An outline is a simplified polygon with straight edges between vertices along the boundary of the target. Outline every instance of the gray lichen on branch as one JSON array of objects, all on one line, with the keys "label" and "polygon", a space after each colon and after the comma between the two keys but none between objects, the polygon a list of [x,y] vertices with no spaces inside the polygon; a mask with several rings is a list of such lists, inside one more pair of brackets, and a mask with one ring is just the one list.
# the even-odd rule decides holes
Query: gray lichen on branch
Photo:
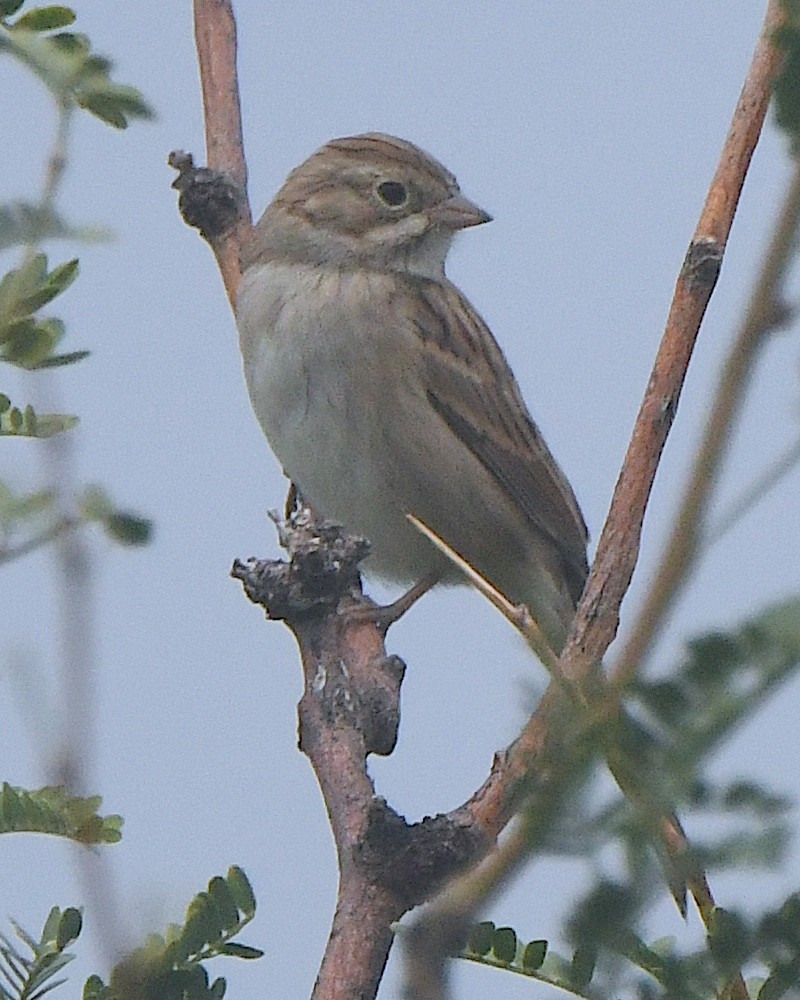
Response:
[{"label": "gray lichen on branch", "polygon": [[169,165],[179,172],[171,186],[179,192],[178,206],[182,217],[188,225],[199,230],[202,237],[213,246],[216,240],[232,231],[240,220],[246,207],[246,194],[233,179],[224,173],[207,167],[195,167],[192,154],[174,150],[168,157]]}]

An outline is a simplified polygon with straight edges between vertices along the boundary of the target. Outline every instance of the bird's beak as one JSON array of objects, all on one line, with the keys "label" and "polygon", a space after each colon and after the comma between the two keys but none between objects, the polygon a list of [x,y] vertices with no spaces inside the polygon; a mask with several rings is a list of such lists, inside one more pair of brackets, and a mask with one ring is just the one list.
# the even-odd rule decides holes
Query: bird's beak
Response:
[{"label": "bird's beak", "polygon": [[459,193],[432,207],[427,213],[431,223],[458,230],[486,223],[492,221],[492,216]]}]

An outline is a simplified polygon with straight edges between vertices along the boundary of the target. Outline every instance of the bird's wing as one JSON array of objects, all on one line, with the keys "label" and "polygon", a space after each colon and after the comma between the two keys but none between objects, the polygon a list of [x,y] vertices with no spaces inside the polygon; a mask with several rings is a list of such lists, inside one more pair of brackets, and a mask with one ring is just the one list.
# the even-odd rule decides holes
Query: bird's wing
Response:
[{"label": "bird's wing", "polygon": [[586,551],[587,529],[574,493],[531,418],[510,367],[487,325],[453,284],[415,277],[416,301],[424,303],[424,308],[414,310],[413,325],[425,348],[423,369],[428,400],[450,430],[472,451],[536,531],[550,541],[561,558],[571,594],[577,603],[588,572]]}]

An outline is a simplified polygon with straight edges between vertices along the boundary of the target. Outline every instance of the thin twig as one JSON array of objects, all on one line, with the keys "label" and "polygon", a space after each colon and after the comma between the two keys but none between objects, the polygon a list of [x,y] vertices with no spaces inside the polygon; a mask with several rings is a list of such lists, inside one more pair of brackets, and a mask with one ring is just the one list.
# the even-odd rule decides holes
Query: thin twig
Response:
[{"label": "thin twig", "polygon": [[6,544],[0,545],[0,565],[13,561],[33,552],[58,538],[63,532],[74,529],[79,523],[75,518],[63,517],[49,525],[37,534],[16,545]]},{"label": "thin twig", "polygon": [[770,0],[758,44],[734,114],[716,171],[678,279],[665,330],[637,419],[596,555],[562,661],[567,674],[586,674],[598,664],[617,632],[620,608],[638,557],[644,513],[666,439],[673,422],[686,373],[705,311],[716,281],[746,173],[763,125],[771,91],[771,84],[783,58],[772,37],[785,18],[780,0]]},{"label": "thin twig", "polygon": [[797,438],[771,466],[735,500],[731,504],[707,530],[701,540],[701,551],[715,544],[768,495],[800,462],[800,438]]},{"label": "thin twig", "polygon": [[[49,782],[65,785],[73,794],[89,795],[88,780],[94,743],[94,696],[97,661],[95,637],[95,594],[91,551],[83,532],[73,529],[82,521],[76,510],[76,475],[75,442],[72,434],[60,434],[41,441],[42,468],[53,496],[56,519],[50,530],[32,540],[31,548],[49,535],[54,544],[54,564],[57,595],[57,629],[59,653],[59,691],[55,716],[55,743],[48,762]],[[98,942],[109,960],[119,953],[122,943],[121,919],[106,859],[77,847],[75,861],[87,898],[98,917]],[[52,212],[58,197],[68,160],[68,145],[75,107],[65,102],[58,102],[55,136],[45,169],[37,216],[45,220]],[[51,404],[58,391],[58,375],[51,371],[48,383],[48,394]],[[25,251],[30,256],[39,250],[35,236]],[[39,389],[38,381],[31,381],[31,388],[34,393]]]},{"label": "thin twig", "polygon": [[776,219],[776,224],[741,327],[724,364],[714,402],[673,527],[658,565],[658,569],[613,672],[614,684],[625,685],[639,669],[667,621],[670,613],[695,564],[702,542],[702,527],[728,446],[733,427],[741,411],[760,350],[787,312],[782,294],[787,268],[792,258],[800,220],[800,166],[798,162]]},{"label": "thin twig", "polygon": [[195,36],[202,86],[208,167],[225,175],[241,194],[239,218],[235,226],[213,241],[212,245],[230,303],[234,307],[242,273],[241,255],[248,245],[252,234],[252,219],[247,196],[247,167],[244,152],[238,78],[236,66],[237,39],[235,18],[230,0],[195,0],[194,7]]}]

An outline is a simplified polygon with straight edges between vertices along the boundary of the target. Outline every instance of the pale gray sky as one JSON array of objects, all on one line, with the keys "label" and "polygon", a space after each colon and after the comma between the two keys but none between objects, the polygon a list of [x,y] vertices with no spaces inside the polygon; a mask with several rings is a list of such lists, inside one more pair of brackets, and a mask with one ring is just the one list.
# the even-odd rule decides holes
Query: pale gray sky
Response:
[{"label": "pale gray sky", "polygon": [[[210,251],[178,217],[166,153],[183,147],[204,158],[190,3],[76,1],[80,27],[117,62],[117,79],[138,85],[159,113],[158,122],[117,133],[81,116],[62,205],[79,221],[114,224],[117,242],[80,251],[83,275],[57,307],[68,323],[68,349],[91,348],[92,358],[58,375],[65,409],[81,412],[79,472],[157,523],[154,544],[134,553],[95,538],[100,662],[92,786],[126,819],[124,843],[106,852],[133,936],[180,917],[187,899],[233,862],[244,866],[256,887],[261,914],[244,939],[268,951],[261,963],[220,965],[232,996],[308,997],[327,934],[337,880],[332,845],[318,788],[295,739],[300,674],[294,642],[281,624],[266,623],[227,574],[233,558],[277,552],[266,509],[282,506],[285,485],[247,403],[232,320]],[[291,168],[330,137],[374,129],[396,133],[428,149],[456,173],[466,194],[495,215],[494,223],[463,235],[451,257],[450,274],[485,316],[509,357],[534,415],[575,487],[596,540],[682,262],[753,49],[764,5],[708,1],[581,3],[546,0],[384,3],[279,1],[269,4],[239,3],[241,84],[253,207],[258,215]],[[475,594],[461,590],[429,597],[392,631],[388,646],[408,662],[399,750],[371,766],[380,793],[411,819],[452,808],[484,780],[493,752],[513,739],[542,674],[498,615]],[[788,172],[784,141],[769,128],[757,153],[648,515],[641,562],[625,612],[630,617],[658,555],[726,345],[732,337]],[[710,552],[680,606],[659,660],[666,665],[689,634],[728,624],[798,590],[797,472]],[[730,500],[797,433],[797,335],[777,336],[761,364],[727,469],[721,494]],[[69,869],[70,852],[55,839],[4,838],[0,882],[1,910],[37,930],[50,904],[80,904],[84,890]],[[2,665],[20,661],[45,688],[54,674],[53,596],[48,558],[43,553],[5,571]],[[35,194],[52,126],[51,110],[37,83],[4,60],[0,65],[4,199]],[[746,774],[797,794],[797,690],[794,685],[723,753],[720,772]],[[555,936],[560,903],[552,885],[579,885],[583,870],[541,862],[489,914],[531,938]],[[15,704],[4,682],[0,743],[4,778],[29,787],[41,783],[52,723]],[[530,997],[530,984],[466,966],[456,972],[461,996]],[[24,486],[36,469],[36,444],[13,440],[3,445],[2,476]],[[86,940],[72,972],[71,996],[90,971],[105,972]],[[781,890],[780,879],[758,875],[751,891],[765,900]],[[660,933],[684,934],[679,917],[665,907]],[[381,996],[396,995],[396,957]]]}]

